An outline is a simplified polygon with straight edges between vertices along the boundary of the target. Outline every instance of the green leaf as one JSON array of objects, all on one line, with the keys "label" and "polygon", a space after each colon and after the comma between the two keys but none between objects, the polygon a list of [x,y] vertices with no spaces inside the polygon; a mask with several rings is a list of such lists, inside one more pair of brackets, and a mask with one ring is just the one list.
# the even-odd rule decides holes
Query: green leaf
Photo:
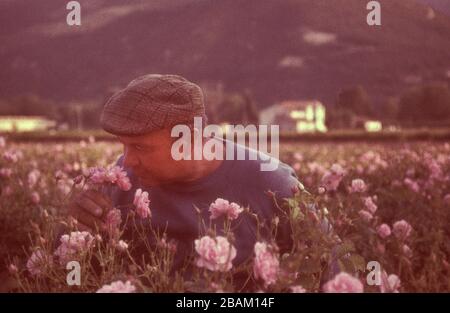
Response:
[{"label": "green leaf", "polygon": [[293,198],[289,198],[288,200],[287,198],[287,202],[290,207],[298,207],[298,202],[297,200]]},{"label": "green leaf", "polygon": [[317,273],[321,271],[321,268],[320,261],[313,259],[309,258],[311,259],[304,259],[301,263],[298,271],[301,273],[306,274],[310,274]]},{"label": "green leaf", "polygon": [[355,272],[355,268],[352,262],[347,258],[343,258],[338,260],[338,264],[341,272],[345,272],[350,274],[354,274]]},{"label": "green leaf", "polygon": [[297,206],[298,207],[294,207],[292,211],[292,219],[296,220],[299,215],[300,211],[299,207]]},{"label": "green leaf", "polygon": [[341,244],[336,247],[336,259],[340,259],[341,258],[347,254],[356,250],[353,243],[349,241],[348,241]]},{"label": "green leaf", "polygon": [[355,270],[359,271],[364,272],[366,268],[366,264],[365,259],[361,256],[356,254],[352,254],[348,259],[352,262],[355,269]]},{"label": "green leaf", "polygon": [[315,286],[315,281],[316,281],[313,276],[309,275],[299,275],[299,276],[296,281],[296,282],[304,288],[308,290],[310,290],[314,288]]}]

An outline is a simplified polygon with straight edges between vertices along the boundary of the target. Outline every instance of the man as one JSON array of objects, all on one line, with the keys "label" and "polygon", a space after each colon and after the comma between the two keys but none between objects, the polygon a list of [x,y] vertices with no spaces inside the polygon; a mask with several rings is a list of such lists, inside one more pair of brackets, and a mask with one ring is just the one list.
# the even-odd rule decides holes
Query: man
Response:
[{"label": "man", "polygon": [[[205,221],[209,221],[208,207],[219,197],[249,208],[263,222],[270,224],[277,211],[272,197],[267,195],[268,191],[274,192],[278,199],[292,197],[292,191],[299,183],[293,170],[288,166],[280,162],[277,169],[273,171],[261,171],[261,160],[249,160],[249,148],[227,141],[225,149],[244,152],[247,157],[243,160],[175,160],[172,154],[172,145],[178,139],[171,136],[172,127],[179,124],[192,125],[194,117],[206,118],[202,91],[197,85],[179,76],[173,75],[145,75],[134,80],[124,89],[112,96],[107,102],[101,115],[101,125],[107,131],[115,135],[124,147],[124,153],[116,163],[126,169],[133,185],[132,189],[125,192],[118,189],[111,190],[110,195],[112,202],[105,196],[91,191],[83,194],[70,205],[71,213],[83,229],[93,229],[104,224],[105,211],[118,206],[124,207],[132,203],[136,189],[140,188],[149,193],[151,212],[152,216],[150,222],[154,228],[165,230],[168,238],[177,241],[177,253],[174,264],[175,269],[179,269],[192,253],[194,240],[198,238],[202,230],[199,229],[197,207]],[[241,220],[234,221],[237,226],[234,232],[237,255],[232,264],[237,265],[252,256],[256,235],[255,220],[241,213]],[[285,232],[280,242],[281,248],[289,249],[289,234]],[[216,138],[205,138],[203,145],[210,140],[221,140]],[[125,208],[122,213],[126,215],[129,209]],[[193,132],[202,131],[193,128]]]}]

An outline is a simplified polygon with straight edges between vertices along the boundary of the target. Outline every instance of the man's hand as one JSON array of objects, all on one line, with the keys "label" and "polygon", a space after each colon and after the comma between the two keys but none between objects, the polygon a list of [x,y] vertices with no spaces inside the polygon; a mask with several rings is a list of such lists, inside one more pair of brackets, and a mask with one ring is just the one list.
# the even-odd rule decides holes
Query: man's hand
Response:
[{"label": "man's hand", "polygon": [[110,199],[100,192],[92,190],[88,190],[74,197],[69,205],[69,215],[76,219],[78,223],[78,228],[82,231],[88,231],[92,233],[97,230],[103,231],[107,229],[104,220],[106,214],[112,207],[112,203]]}]

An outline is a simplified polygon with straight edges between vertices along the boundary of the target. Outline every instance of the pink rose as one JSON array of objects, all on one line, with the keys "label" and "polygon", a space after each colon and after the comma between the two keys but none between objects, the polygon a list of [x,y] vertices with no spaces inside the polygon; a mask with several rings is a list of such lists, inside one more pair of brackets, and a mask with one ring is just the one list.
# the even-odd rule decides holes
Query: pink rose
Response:
[{"label": "pink rose", "polygon": [[124,241],[123,240],[119,240],[119,241],[115,246],[116,249],[121,252],[125,252],[128,248],[128,244]]},{"label": "pink rose", "polygon": [[420,187],[418,183],[417,182],[412,180],[409,178],[405,178],[404,180],[404,184],[411,190],[416,193],[418,193],[420,191]]},{"label": "pink rose", "polygon": [[360,210],[358,213],[361,219],[362,219],[366,222],[370,222],[370,219],[371,221],[373,217],[371,213],[364,210]]},{"label": "pink rose", "polygon": [[38,170],[35,169],[30,172],[29,172],[27,177],[28,185],[31,189],[32,188],[36,185],[38,181],[41,176],[41,172]]},{"label": "pink rose", "polygon": [[61,236],[60,241],[61,242],[54,254],[59,258],[59,263],[62,265],[66,265],[67,262],[71,261],[75,258],[80,254],[87,253],[89,249],[94,246],[94,237],[90,233],[85,231],[81,232],[80,231],[70,232],[70,235],[66,234]]},{"label": "pink rose", "polygon": [[381,276],[381,282],[380,289],[381,293],[391,292],[394,293],[399,293],[398,288],[400,288],[401,282],[398,276],[394,274],[392,274],[388,276],[386,272],[384,270]]},{"label": "pink rose", "polygon": [[121,281],[117,281],[115,282],[114,282],[109,285],[103,285],[100,289],[95,292],[98,293],[134,293],[136,290],[136,286],[132,285],[130,281],[126,281],[126,284]]},{"label": "pink rose", "polygon": [[40,202],[40,196],[38,192],[34,191],[33,193],[32,191],[30,198],[33,204],[39,204]]},{"label": "pink rose", "polygon": [[297,286],[292,286],[288,289],[290,289],[292,293],[306,293],[306,289],[305,289],[300,285],[295,285]]},{"label": "pink rose", "polygon": [[43,250],[39,249],[35,251],[34,251],[28,260],[26,264],[27,269],[30,273],[30,274],[34,276],[38,276],[41,275],[46,266],[51,266],[53,263],[51,256],[47,255]]},{"label": "pink rose", "polygon": [[115,166],[109,169],[99,168],[89,168],[89,182],[95,185],[108,184],[106,183],[112,184],[116,184],[121,190],[126,191],[130,190],[132,186],[126,172],[120,166]]},{"label": "pink rose", "polygon": [[410,224],[404,220],[400,220],[402,221],[398,221],[393,224],[393,232],[396,237],[400,240],[405,240],[410,234],[412,230],[412,228]]},{"label": "pink rose", "polygon": [[12,275],[14,275],[18,273],[18,269],[16,265],[14,264],[10,264],[8,267],[8,272]]},{"label": "pink rose", "polygon": [[195,240],[195,249],[199,256],[196,262],[196,266],[206,268],[212,271],[222,271],[222,272],[230,270],[232,267],[232,262],[236,255],[236,251],[235,247],[228,242],[227,238],[218,235],[215,239],[208,236],[201,237],[203,238]]},{"label": "pink rose", "polygon": [[375,214],[377,207],[375,203],[373,202],[372,197],[367,197],[365,198],[364,199],[364,204],[367,210],[368,211],[372,214]]},{"label": "pink rose", "polygon": [[89,182],[93,184],[102,184],[106,182],[105,177],[105,170],[102,168],[90,168],[89,171],[90,175],[89,178]]},{"label": "pink rose", "polygon": [[280,265],[279,261],[277,248],[271,245],[269,245],[263,242],[256,242],[254,247],[254,251],[255,255],[253,269],[254,275],[256,279],[262,279],[266,287],[276,282],[280,271]]},{"label": "pink rose", "polygon": [[364,192],[367,188],[364,181],[361,179],[353,179],[351,183],[350,192],[351,193],[360,193]]},{"label": "pink rose", "polygon": [[6,186],[2,193],[0,195],[10,196],[13,192],[13,190],[10,186]]},{"label": "pink rose", "polygon": [[450,194],[446,194],[444,197],[444,203],[449,204],[450,204]]},{"label": "pink rose", "polygon": [[8,168],[1,168],[0,171],[0,176],[7,178],[11,177],[12,173],[13,173],[12,169]]},{"label": "pink rose", "polygon": [[3,157],[6,161],[13,163],[17,163],[18,161],[22,156],[22,155],[21,151],[13,151],[12,150],[4,152]]},{"label": "pink rose", "polygon": [[329,191],[335,191],[338,187],[341,181],[345,174],[345,172],[342,167],[338,164],[333,164],[329,171],[326,172],[323,176],[321,180],[321,183],[326,190]]},{"label": "pink rose", "polygon": [[115,183],[121,190],[126,191],[130,190],[132,186],[126,172],[120,167],[118,166],[114,166],[108,173],[108,177],[109,177],[113,178],[109,181],[112,183]]},{"label": "pink rose", "polygon": [[121,213],[119,209],[114,208],[107,213],[105,221],[106,227],[108,231],[111,235],[115,233],[119,228],[122,221],[121,217]]},{"label": "pink rose", "polygon": [[323,291],[327,293],[362,293],[364,288],[360,280],[344,272],[340,272],[342,273],[337,274],[334,278],[323,285]]},{"label": "pink rose", "polygon": [[389,236],[390,236],[391,232],[391,228],[386,224],[382,224],[377,228],[377,232],[380,237],[384,239]]},{"label": "pink rose", "polygon": [[150,216],[151,218],[151,212],[149,206],[150,201],[148,198],[148,192],[144,191],[143,192],[140,188],[136,190],[133,203],[135,205],[137,214],[142,218],[146,218]]},{"label": "pink rose", "polygon": [[211,214],[210,218],[215,219],[221,216],[222,215],[226,215],[229,220],[234,220],[238,218],[238,215],[244,210],[239,205],[233,202],[229,204],[229,201],[219,198],[217,199],[216,199],[214,203],[211,203],[209,210]]},{"label": "pink rose", "polygon": [[402,250],[405,256],[409,258],[412,257],[412,251],[408,245],[404,244],[402,247]]},{"label": "pink rose", "polygon": [[302,162],[304,158],[302,154],[298,152],[295,152],[294,155],[293,155],[296,160],[301,162],[301,160]]}]

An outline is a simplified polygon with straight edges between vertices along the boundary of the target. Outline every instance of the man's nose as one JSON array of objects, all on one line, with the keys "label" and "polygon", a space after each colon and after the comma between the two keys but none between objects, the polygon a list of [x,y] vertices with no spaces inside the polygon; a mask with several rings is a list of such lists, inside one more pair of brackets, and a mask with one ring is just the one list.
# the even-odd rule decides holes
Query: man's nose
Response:
[{"label": "man's nose", "polygon": [[139,161],[137,158],[129,149],[125,148],[124,151],[124,163],[123,161],[124,167],[131,167],[131,168],[137,165],[138,165]]}]

